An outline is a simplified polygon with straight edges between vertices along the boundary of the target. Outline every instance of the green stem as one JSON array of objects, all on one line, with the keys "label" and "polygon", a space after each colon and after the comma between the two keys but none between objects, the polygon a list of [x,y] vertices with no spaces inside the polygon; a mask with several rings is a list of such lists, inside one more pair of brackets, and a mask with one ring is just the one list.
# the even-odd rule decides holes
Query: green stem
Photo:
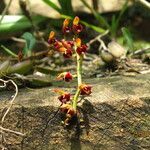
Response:
[{"label": "green stem", "polygon": [[18,55],[17,55],[13,52],[7,48],[5,46],[1,45],[1,49],[2,47],[3,49],[4,50],[9,54],[14,57],[18,58]]},{"label": "green stem", "polygon": [[78,85],[77,90],[74,97],[73,102],[73,107],[76,111],[77,105],[77,103],[80,92],[79,86],[82,84],[82,66],[83,56],[76,53],[77,57],[76,55],[77,59],[77,77]]}]

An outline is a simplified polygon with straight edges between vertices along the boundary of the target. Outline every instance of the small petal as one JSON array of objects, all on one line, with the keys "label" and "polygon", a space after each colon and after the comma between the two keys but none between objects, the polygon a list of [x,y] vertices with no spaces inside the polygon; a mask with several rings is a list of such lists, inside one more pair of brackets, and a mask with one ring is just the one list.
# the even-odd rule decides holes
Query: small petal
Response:
[{"label": "small petal", "polygon": [[66,92],[60,89],[55,89],[53,90],[55,93],[59,93],[58,94],[62,95]]},{"label": "small petal", "polygon": [[67,82],[71,81],[73,78],[72,74],[69,72],[62,72],[64,73],[60,73],[57,77],[58,80],[63,80]]},{"label": "small petal", "polygon": [[79,55],[81,55],[83,53],[87,52],[87,46],[85,45],[81,45],[81,46],[76,49],[78,50],[76,50]]},{"label": "small petal", "polygon": [[58,97],[59,101],[63,103],[68,103],[66,102],[70,101],[71,96],[70,93],[65,93],[63,94]]},{"label": "small petal", "polygon": [[82,39],[78,38],[75,40],[77,47],[80,47],[81,45],[81,40]]},{"label": "small petal", "polygon": [[71,81],[73,78],[72,74],[70,72],[66,72],[66,73],[63,79],[67,82]]},{"label": "small petal", "polygon": [[78,24],[80,20],[78,16],[76,16],[73,21],[73,25],[78,25]]},{"label": "small petal", "polygon": [[57,41],[54,43],[54,48],[57,50],[61,47],[63,46],[62,43],[63,42]]},{"label": "small petal", "polygon": [[74,42],[72,41],[67,41],[67,42],[72,48],[74,46]]},{"label": "small petal", "polygon": [[61,47],[57,50],[60,52],[64,54],[65,52],[66,54],[67,49],[65,47]]},{"label": "small petal", "polygon": [[67,114],[69,114],[72,118],[76,113],[76,112],[70,104],[63,104],[60,108],[61,111]]},{"label": "small petal", "polygon": [[92,93],[91,90],[92,87],[90,85],[82,84],[79,86],[80,90],[80,94],[83,95],[90,95]]},{"label": "small petal", "polygon": [[54,44],[55,40],[56,42],[55,36],[55,32],[53,31],[51,31],[49,35],[48,43],[50,44]]},{"label": "small petal", "polygon": [[83,28],[84,27],[80,24],[76,25],[74,25],[73,24],[72,29],[74,33],[75,34],[80,34],[78,33],[82,32]]},{"label": "small petal", "polygon": [[68,41],[62,40],[62,43],[65,48],[68,49],[72,48],[72,46]]},{"label": "small petal", "polygon": [[71,49],[67,49],[63,55],[65,58],[71,58],[72,56],[72,50]]},{"label": "small petal", "polygon": [[62,30],[63,34],[66,34],[71,32],[71,28],[69,27],[64,27]]},{"label": "small petal", "polygon": [[63,27],[67,27],[69,24],[70,20],[66,18],[63,23]]},{"label": "small petal", "polygon": [[49,35],[49,39],[51,39],[55,37],[55,32],[53,31],[51,31]]}]

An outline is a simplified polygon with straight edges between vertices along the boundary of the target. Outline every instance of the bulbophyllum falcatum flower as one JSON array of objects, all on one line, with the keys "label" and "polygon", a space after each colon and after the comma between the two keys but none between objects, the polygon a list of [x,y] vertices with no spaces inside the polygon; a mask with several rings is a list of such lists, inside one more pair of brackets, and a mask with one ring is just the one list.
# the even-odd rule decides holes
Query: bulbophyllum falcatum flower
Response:
[{"label": "bulbophyllum falcatum flower", "polygon": [[83,95],[90,95],[92,93],[91,88],[92,90],[92,86],[86,84],[82,84],[79,86],[80,92],[80,94]]},{"label": "bulbophyllum falcatum flower", "polygon": [[79,38],[77,38],[75,42],[76,42],[77,48],[76,50],[79,55],[83,54],[87,52],[87,46],[85,44],[81,44],[81,39]]},{"label": "bulbophyllum falcatum flower", "polygon": [[80,20],[79,17],[76,16],[73,21],[73,24],[72,29],[75,35],[76,34],[80,34],[78,33],[82,32],[83,28],[84,27],[80,24],[79,23]]},{"label": "bulbophyllum falcatum flower", "polygon": [[85,45],[81,45],[81,46],[77,48],[77,52],[79,55],[83,54],[87,52],[87,46]]},{"label": "bulbophyllum falcatum flower", "polygon": [[48,42],[50,44],[54,44],[56,42],[55,33],[54,31],[51,31],[49,35]]},{"label": "bulbophyllum falcatum flower", "polygon": [[71,96],[70,93],[65,93],[61,95],[57,98],[61,101],[59,102],[66,103],[69,101],[70,101]]},{"label": "bulbophyllum falcatum flower", "polygon": [[72,74],[69,72],[62,72],[64,73],[60,73],[57,77],[58,80],[63,80],[67,82],[70,82],[73,78]]},{"label": "bulbophyllum falcatum flower", "polygon": [[71,29],[69,26],[69,19],[65,19],[63,23],[62,31],[64,35],[65,34],[70,33]]},{"label": "bulbophyllum falcatum flower", "polygon": [[67,104],[63,104],[60,108],[61,111],[65,113],[69,116],[69,114],[71,118],[73,116],[77,113],[76,112],[72,106],[73,105]]},{"label": "bulbophyllum falcatum flower", "polygon": [[58,98],[61,103],[65,103],[69,102],[71,98],[71,94],[62,90],[58,89],[56,89],[53,91],[60,94],[60,96]]},{"label": "bulbophyllum falcatum flower", "polygon": [[65,58],[71,58],[71,57],[73,53],[73,42],[71,41],[67,41],[63,39],[62,41],[55,41],[54,46],[55,50],[61,53],[62,53]]}]

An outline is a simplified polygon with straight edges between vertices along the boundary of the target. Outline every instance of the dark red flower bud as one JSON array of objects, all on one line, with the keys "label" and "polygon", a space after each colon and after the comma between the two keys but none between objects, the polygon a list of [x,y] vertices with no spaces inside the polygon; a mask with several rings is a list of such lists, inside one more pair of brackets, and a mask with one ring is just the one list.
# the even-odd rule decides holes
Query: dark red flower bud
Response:
[{"label": "dark red flower bud", "polygon": [[72,29],[74,33],[75,34],[80,34],[78,33],[82,32],[83,28],[84,27],[80,24],[76,25],[74,25],[73,24]]},{"label": "dark red flower bud", "polygon": [[71,81],[73,78],[72,74],[70,72],[66,72],[63,79],[67,82]]},{"label": "dark red flower bud", "polygon": [[64,57],[67,58],[71,58],[72,56],[72,50],[70,49],[66,49],[66,50],[63,54]]},{"label": "dark red flower bud", "polygon": [[92,87],[90,85],[82,84],[79,86],[80,90],[80,94],[83,95],[90,95],[92,93],[91,90]]},{"label": "dark red flower bud", "polygon": [[62,39],[62,43],[65,48],[68,49],[72,48],[72,47],[69,42],[68,44],[68,41],[64,40],[63,40]]},{"label": "dark red flower bud", "polygon": [[58,80],[63,80],[67,82],[71,81],[73,78],[72,74],[69,72],[62,72],[64,73],[60,73],[57,77]]},{"label": "dark red flower bud", "polygon": [[70,117],[73,117],[76,113],[76,112],[70,104],[63,104],[60,108],[60,110],[68,115],[70,115]]},{"label": "dark red flower bud", "polygon": [[61,47],[63,46],[61,42],[59,41],[55,41],[54,46],[55,49],[57,50]]},{"label": "dark red flower bud", "polygon": [[70,33],[71,29],[69,26],[69,19],[65,19],[63,23],[62,31],[64,35],[65,34]]},{"label": "dark red flower bud", "polygon": [[81,45],[81,46],[76,49],[78,50],[76,50],[79,55],[81,55],[83,53],[87,52],[87,46],[85,45]]},{"label": "dark red flower bud", "polygon": [[63,34],[67,34],[71,32],[71,28],[67,26],[68,27],[64,27],[62,30]]},{"label": "dark red flower bud", "polygon": [[61,101],[59,102],[66,103],[69,101],[70,101],[71,96],[70,93],[63,93],[63,94],[58,97],[58,99]]},{"label": "dark red flower bud", "polygon": [[72,48],[74,46],[74,42],[72,41],[67,41],[67,42]]},{"label": "dark red flower bud", "polygon": [[70,97],[71,97],[70,93],[65,93],[61,95],[57,98],[61,101],[59,102],[66,103],[69,101],[70,101]]}]

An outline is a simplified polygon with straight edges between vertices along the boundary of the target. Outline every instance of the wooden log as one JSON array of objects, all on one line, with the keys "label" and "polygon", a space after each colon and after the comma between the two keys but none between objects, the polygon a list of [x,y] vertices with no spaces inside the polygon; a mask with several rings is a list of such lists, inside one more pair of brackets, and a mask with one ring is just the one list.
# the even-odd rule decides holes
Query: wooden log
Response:
[{"label": "wooden log", "polygon": [[[23,149],[28,150],[34,149],[39,150],[50,150],[54,149],[63,150],[105,150],[145,149],[149,149],[150,125],[150,78],[150,74],[145,75],[138,75],[134,77],[128,77],[120,76],[86,80],[86,82],[91,83],[93,87],[93,92],[91,96],[86,98],[79,105],[79,109],[80,115],[83,120],[80,124],[76,124],[69,128],[64,127],[61,123],[61,114],[59,113],[47,124],[50,118],[52,118],[60,104],[57,98],[57,94],[51,91],[59,86],[63,88],[62,84],[54,84],[53,87],[49,87],[40,89],[20,89],[19,94],[12,109],[4,122],[5,128],[25,133],[26,137],[21,137],[10,133],[6,133],[6,146],[8,149],[15,150]],[[0,92],[0,110],[3,112],[9,101],[8,99],[13,92],[14,91],[3,91]],[[65,88],[70,91],[66,84]],[[72,86],[75,86],[74,82]]]}]

